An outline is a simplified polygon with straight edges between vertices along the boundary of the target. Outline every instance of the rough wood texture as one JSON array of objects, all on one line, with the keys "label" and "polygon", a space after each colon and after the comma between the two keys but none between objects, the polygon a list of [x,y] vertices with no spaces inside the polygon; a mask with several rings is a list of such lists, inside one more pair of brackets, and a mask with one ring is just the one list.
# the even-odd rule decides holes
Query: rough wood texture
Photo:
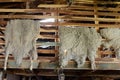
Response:
[{"label": "rough wood texture", "polygon": [[0,2],[27,2],[29,0],[0,0]]},{"label": "rough wood texture", "polygon": [[[119,65],[120,67],[119,61],[117,61],[113,59],[111,62],[111,60],[109,61],[104,61],[100,60],[95,62],[97,67],[96,70],[119,70],[120,69]],[[58,65],[56,62],[50,62],[50,60],[46,60],[48,59],[44,60],[38,61],[40,60],[33,61],[33,65],[34,63],[33,68],[34,69],[54,69],[59,66]],[[16,66],[15,65],[15,61],[13,60],[8,60],[8,67],[7,65],[8,69],[29,69],[30,64],[30,60],[23,60],[23,61],[20,67]],[[63,69],[79,70],[84,70],[84,69],[88,70],[92,70],[90,68],[90,62],[86,61],[88,62],[85,62],[85,64],[79,68],[77,68],[77,66],[75,62],[74,61],[70,61],[68,65],[64,68]],[[0,68],[3,68],[4,59],[1,59],[0,62]]]}]

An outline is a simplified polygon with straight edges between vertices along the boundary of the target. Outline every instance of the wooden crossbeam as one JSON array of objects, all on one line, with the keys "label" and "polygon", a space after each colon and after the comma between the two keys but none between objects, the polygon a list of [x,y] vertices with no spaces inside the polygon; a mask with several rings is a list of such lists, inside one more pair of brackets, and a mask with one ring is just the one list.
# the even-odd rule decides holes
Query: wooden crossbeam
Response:
[{"label": "wooden crossbeam", "polygon": [[46,29],[40,28],[40,32],[58,32],[58,30],[52,29]]},{"label": "wooden crossbeam", "polygon": [[12,12],[25,13],[37,13],[50,12],[54,12],[56,10],[43,9],[0,9],[0,13],[5,12]]},{"label": "wooden crossbeam", "polygon": [[103,28],[108,27],[112,27],[113,28],[120,27],[120,24],[99,24],[85,23],[75,23],[71,22],[70,24],[69,22],[59,23],[48,22],[44,23],[41,23],[41,25],[45,25],[58,26],[70,26],[83,27],[99,27],[97,26],[101,27],[105,27]]},{"label": "wooden crossbeam", "polygon": [[0,2],[27,2],[29,0],[0,0]]},{"label": "wooden crossbeam", "polygon": [[52,50],[48,49],[49,50],[43,49],[38,49],[37,52],[39,53],[50,54],[54,54],[59,51],[55,50],[51,49]]},{"label": "wooden crossbeam", "polygon": [[[78,9],[81,9],[87,10],[87,11],[83,11],[84,14],[85,13],[86,15],[89,11],[90,12],[92,13],[88,13],[90,14],[94,14],[93,13],[94,12],[94,7],[93,5],[93,7],[87,6],[75,6],[77,7],[64,8],[60,10],[58,10],[59,13],[63,13],[66,12],[67,14],[67,11],[69,15],[70,13],[68,12],[81,13],[82,13],[82,12],[81,10]],[[25,13],[36,13],[49,12],[56,12],[56,10],[52,9],[0,9],[0,13],[5,12],[12,12]],[[120,11],[120,8],[107,8],[101,7],[97,7],[97,10],[106,11]],[[79,10],[78,11],[76,11],[72,9],[77,9]],[[88,10],[91,10],[93,11],[93,12],[92,12],[91,11]],[[111,13],[113,12],[109,12],[107,13]],[[100,12],[103,13],[105,12]],[[113,13],[113,15],[114,15],[114,14]]]},{"label": "wooden crossbeam", "polygon": [[114,18],[96,18],[92,17],[94,18],[90,17],[81,17],[77,16],[79,17],[69,16],[46,16],[42,15],[44,16],[34,15],[0,15],[0,18],[8,18],[12,19],[10,18],[17,19],[15,18],[23,19],[27,18],[25,19],[40,19],[53,18],[58,19],[69,20],[82,21],[96,21],[109,22],[120,22],[120,19]]},{"label": "wooden crossbeam", "polygon": [[[80,6],[82,5],[78,6],[79,5],[75,6],[77,5],[74,6],[67,9],[76,9],[81,10],[79,9],[86,10],[92,10],[90,11],[94,10],[94,6]],[[109,8],[103,7],[99,7],[98,5],[97,9],[103,11],[120,11],[120,8],[115,8],[107,7]]]},{"label": "wooden crossbeam", "polygon": [[13,19],[19,18],[20,19],[39,19],[52,18],[58,18],[58,16],[46,16],[34,15],[0,15],[0,18],[4,18]]},{"label": "wooden crossbeam", "polygon": [[59,37],[55,35],[54,35],[41,35],[37,38],[48,39],[54,39]]},{"label": "wooden crossbeam", "polygon": [[[74,3],[85,4],[93,4],[94,2],[94,0],[75,0]],[[120,4],[120,2],[118,1],[104,1],[106,0],[103,1],[97,0],[96,3],[105,4]]]},{"label": "wooden crossbeam", "polygon": [[[53,49],[37,49],[38,54],[39,53],[46,54],[55,54],[57,52],[58,54],[58,51]],[[0,54],[6,50],[4,49],[0,49]]]},{"label": "wooden crossbeam", "polygon": [[[119,61],[96,61],[95,64],[96,62],[97,69],[95,70],[119,70],[120,69],[119,65],[120,67]],[[57,66],[58,68],[58,64],[54,62],[52,62],[52,64],[50,60],[44,60],[46,59],[42,60],[34,60],[33,63],[34,64],[33,67],[34,69],[56,69]],[[84,65],[79,68],[77,68],[77,65],[72,61],[70,61],[66,67],[62,69],[69,70],[91,70],[90,66],[90,62],[88,61],[86,61]],[[8,60],[8,64],[7,68],[10,69],[29,69],[30,62],[29,58],[28,60],[23,60],[21,65],[22,66],[18,67],[15,65],[15,61],[13,60]],[[4,59],[0,59],[0,68],[3,68],[4,63]],[[53,71],[55,70],[51,70]]]},{"label": "wooden crossbeam", "polygon": [[4,38],[4,35],[0,34],[0,38]]},{"label": "wooden crossbeam", "polygon": [[68,7],[68,5],[64,5],[56,4],[48,4],[50,5],[46,4],[41,4],[37,6],[40,8],[63,8]]}]

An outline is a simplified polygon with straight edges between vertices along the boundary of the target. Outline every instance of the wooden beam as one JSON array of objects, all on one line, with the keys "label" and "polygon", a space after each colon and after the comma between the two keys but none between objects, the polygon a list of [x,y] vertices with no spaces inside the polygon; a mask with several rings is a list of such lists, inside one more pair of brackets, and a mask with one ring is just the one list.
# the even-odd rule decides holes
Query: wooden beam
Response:
[{"label": "wooden beam", "polygon": [[[97,25],[99,24],[86,23],[76,23],[70,22],[72,23],[67,22],[61,23],[47,22],[45,23],[40,23],[43,27],[45,25],[58,26],[73,26],[84,27],[82,26],[87,27],[95,27],[99,26],[100,27],[105,27],[103,28],[107,27],[110,27],[115,28],[120,27],[120,24],[101,24]],[[1,41],[0,44],[2,44]]]},{"label": "wooden beam", "polygon": [[[3,30],[4,32],[5,28],[6,27],[0,27],[0,30]],[[8,22],[4,23],[7,24],[7,23]],[[1,24],[2,24],[2,23],[1,22]]]},{"label": "wooden beam", "polygon": [[47,45],[52,46],[59,46],[60,45],[59,42],[37,42],[36,45],[39,46],[49,46]]},{"label": "wooden beam", "polygon": [[[37,49],[38,54],[39,53],[46,54],[54,54],[59,51],[53,49],[49,50],[51,49]],[[5,49],[0,49],[0,53],[5,51]]]},{"label": "wooden beam", "polygon": [[[18,12],[23,13],[39,13],[42,12],[40,13],[45,12],[55,12],[55,10],[41,9],[0,9],[0,12],[16,12],[20,13]],[[94,15],[95,13],[92,11],[82,11],[68,10],[59,10],[58,13],[72,14],[77,15]],[[109,16],[119,16],[119,13],[109,12],[99,12],[97,13],[98,15]],[[84,8],[85,7],[82,8],[83,10]],[[113,9],[116,10],[116,8]],[[89,8],[89,7],[88,6],[88,8]],[[86,9],[87,8],[85,8],[85,9]],[[90,9],[91,9],[91,8],[90,7]],[[99,8],[98,7],[98,9],[99,9]],[[119,10],[120,10],[120,9],[119,8]],[[33,16],[34,16],[34,15],[33,14]]]},{"label": "wooden beam", "polygon": [[1,34],[0,33],[0,38],[4,38],[5,36]]},{"label": "wooden beam", "polygon": [[73,20],[78,21],[76,20],[81,21],[96,21],[109,22],[120,22],[120,19],[116,18],[100,18],[88,17],[82,17],[76,16],[78,17],[70,16],[63,16],[65,17],[62,16],[57,17],[60,19],[69,20]]},{"label": "wooden beam", "polygon": [[48,4],[50,5],[46,4],[41,4],[37,6],[40,8],[63,8],[68,7],[68,5],[64,5],[56,4]]},{"label": "wooden beam", "polygon": [[70,16],[46,16],[42,15],[44,16],[36,15],[0,15],[0,18],[9,18],[9,19],[13,18],[14,19],[15,18],[26,19],[24,18],[29,19],[41,19],[52,18],[59,19],[68,20],[72,20],[79,21],[77,20],[82,21],[96,21],[109,22],[120,22],[120,19],[112,18],[96,18],[88,17],[84,17],[76,16],[78,17]]},{"label": "wooden beam", "polygon": [[[75,0],[75,3],[84,4],[93,4],[94,2],[94,0]],[[120,2],[118,1],[97,1],[96,5],[97,3],[104,4],[120,4]]]},{"label": "wooden beam", "polygon": [[52,29],[50,29],[40,28],[40,32],[58,32],[58,30]]},{"label": "wooden beam", "polygon": [[4,18],[13,19],[17,18],[22,19],[40,19],[53,18],[58,18],[58,16],[46,16],[34,15],[0,15],[0,18]]},{"label": "wooden beam", "polygon": [[43,49],[38,49],[37,51],[38,53],[49,54],[55,54],[55,53],[59,51],[57,50],[52,50],[54,49],[49,50]]},{"label": "wooden beam", "polygon": [[[98,13],[97,7],[97,3],[96,5],[95,3],[98,1],[94,0],[94,11],[95,15],[94,13],[94,18],[97,19],[98,17],[97,13]],[[95,24],[97,24],[98,26],[99,22],[100,21],[95,20]],[[99,29],[99,27],[96,27],[97,32]]]},{"label": "wooden beam", "polygon": [[0,0],[0,2],[27,2],[29,0]]},{"label": "wooden beam", "polygon": [[42,12],[40,13],[45,12],[52,12],[56,10],[44,9],[0,9],[0,13],[3,12],[12,12],[25,13],[31,13],[29,12],[34,13],[39,13]]},{"label": "wooden beam", "polygon": [[56,35],[41,35],[37,38],[48,39],[54,39],[59,37]]},{"label": "wooden beam", "polygon": [[[82,10],[80,9],[85,10],[93,11],[94,10],[94,6],[88,6],[78,5],[80,6],[76,5],[78,6],[74,5],[71,7],[67,9],[73,9]],[[113,8],[109,7],[111,8],[99,7],[100,6],[97,7],[99,11],[120,11],[120,8]],[[94,5],[94,4],[93,3],[93,5]]]},{"label": "wooden beam", "polygon": [[[95,64],[96,62],[97,69],[95,70],[119,70],[120,69],[119,65],[120,67],[119,60],[118,62],[114,61],[110,61],[104,62],[106,61],[102,62],[104,61],[96,61]],[[57,63],[53,62],[51,64],[50,60],[40,60],[42,61],[38,60],[34,60],[33,63],[34,64],[33,67],[35,69],[56,69],[57,65],[58,67]],[[66,69],[71,70],[91,70],[90,66],[90,62],[88,61],[86,61],[84,65],[79,68],[77,68],[77,66],[75,62],[74,61],[70,61],[68,65],[64,68],[62,69],[64,69],[68,70]],[[8,60],[8,64],[7,68],[10,69],[29,69],[30,65],[29,67],[30,63],[30,60],[23,60],[21,65],[22,66],[18,67],[15,65],[15,61],[13,60]],[[0,59],[0,68],[3,68],[4,59]]]},{"label": "wooden beam", "polygon": [[86,23],[76,23],[70,22],[72,23],[68,22],[60,23],[46,22],[47,23],[42,23],[40,24],[44,26],[45,25],[58,26],[70,26],[83,27],[99,27],[97,26],[101,27],[105,27],[103,28],[108,27],[115,28],[120,27],[120,24],[101,24],[97,25],[99,24]]}]

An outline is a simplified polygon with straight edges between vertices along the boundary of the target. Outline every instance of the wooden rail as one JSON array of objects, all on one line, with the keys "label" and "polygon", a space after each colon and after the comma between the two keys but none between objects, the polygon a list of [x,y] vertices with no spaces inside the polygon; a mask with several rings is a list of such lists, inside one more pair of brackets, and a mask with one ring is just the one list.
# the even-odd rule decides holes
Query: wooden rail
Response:
[{"label": "wooden rail", "polygon": [[[119,70],[120,69],[119,65],[120,67],[119,61],[113,61],[115,60],[111,61],[96,61],[95,64],[96,62],[97,69],[95,70]],[[33,65],[34,63],[33,68],[36,69],[57,69],[55,68],[59,65],[55,62],[51,62],[50,60],[35,60],[34,62],[33,60]],[[77,65],[73,62],[75,61],[70,61],[68,65],[64,68],[62,69],[71,70],[86,70],[84,69],[89,70],[91,70],[90,66],[90,62],[88,61],[86,61],[84,65],[79,68],[77,68]],[[19,67],[15,65],[15,61],[14,60],[10,60],[9,59],[8,64],[7,68],[10,69],[19,69],[17,68],[21,69],[25,68],[23,69],[29,69],[30,61],[28,58],[27,60],[23,60],[23,61],[20,67]],[[0,62],[0,68],[3,68],[4,60],[5,59],[1,59]]]}]

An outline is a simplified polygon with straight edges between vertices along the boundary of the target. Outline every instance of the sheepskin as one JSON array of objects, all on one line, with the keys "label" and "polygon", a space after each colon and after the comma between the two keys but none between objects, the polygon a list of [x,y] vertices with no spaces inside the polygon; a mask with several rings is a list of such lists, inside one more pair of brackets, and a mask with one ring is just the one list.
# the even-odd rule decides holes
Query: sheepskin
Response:
[{"label": "sheepskin", "polygon": [[101,37],[94,28],[78,27],[80,28],[76,27],[59,27],[60,45],[61,43],[60,48],[60,57],[61,67],[65,67],[68,63],[68,61],[72,59],[76,61],[77,63],[77,67],[79,67],[83,66],[87,57],[88,57],[91,62],[91,68],[94,69],[95,69],[95,56],[99,46],[100,46],[102,38]]},{"label": "sheepskin", "polygon": [[103,48],[107,48],[109,51],[111,47],[114,49],[116,57],[117,58],[119,59],[120,57],[120,29],[118,28],[103,28],[105,29],[101,29],[100,32],[101,35],[105,40],[102,41]]},{"label": "sheepskin", "polygon": [[39,34],[39,25],[38,21],[30,20],[22,20],[17,19],[13,20],[10,20],[7,24],[5,34],[5,41],[6,53],[4,54],[8,55],[6,54],[11,54],[13,55],[17,65],[18,67],[21,63],[23,58],[28,57],[28,56],[35,60],[37,59],[36,43],[36,40]]}]

